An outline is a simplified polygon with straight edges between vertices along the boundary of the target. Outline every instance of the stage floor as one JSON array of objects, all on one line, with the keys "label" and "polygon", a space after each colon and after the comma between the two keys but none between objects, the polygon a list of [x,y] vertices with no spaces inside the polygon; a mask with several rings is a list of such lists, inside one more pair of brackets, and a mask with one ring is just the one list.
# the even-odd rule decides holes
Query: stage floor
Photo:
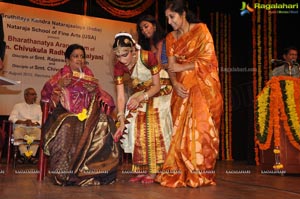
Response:
[{"label": "stage floor", "polygon": [[217,179],[217,185],[197,188],[166,188],[156,183],[152,184],[130,183],[127,180],[132,176],[123,172],[131,167],[129,164],[120,165],[120,169],[117,181],[114,184],[101,186],[83,187],[62,187],[52,184],[52,181],[47,177],[41,182],[37,181],[36,166],[32,165],[18,165],[14,171],[11,167],[7,170],[3,160],[0,166],[0,191],[1,199],[61,199],[80,198],[84,199],[88,198],[93,199],[163,199],[180,198],[191,199],[195,198],[210,199],[280,199],[284,198],[291,199],[300,199],[300,190],[299,185],[300,179],[300,175],[296,174],[287,174],[283,175],[277,174],[267,174],[261,171],[258,166],[248,165],[244,162],[236,161],[218,161],[216,169]]}]

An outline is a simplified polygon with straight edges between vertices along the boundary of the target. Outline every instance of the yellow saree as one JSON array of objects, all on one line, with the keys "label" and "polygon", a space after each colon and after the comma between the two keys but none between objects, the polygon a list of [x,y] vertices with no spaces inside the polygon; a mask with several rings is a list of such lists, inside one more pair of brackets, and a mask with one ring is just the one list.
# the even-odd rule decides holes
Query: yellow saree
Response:
[{"label": "yellow saree", "polygon": [[219,131],[220,121],[223,105],[218,74],[218,62],[215,54],[213,40],[209,31],[205,24],[199,23],[194,26],[190,31],[177,40],[171,33],[167,35],[166,39],[167,43],[167,52],[168,56],[175,56],[178,63],[195,63],[194,70],[180,72],[176,74],[177,81],[184,85],[189,91],[189,96],[183,99],[173,92],[171,106],[174,128],[170,148],[162,170],[157,176],[156,179],[161,185],[169,187],[183,187],[185,186],[196,187],[215,184],[214,178],[215,174],[214,168],[218,154],[219,142]]}]

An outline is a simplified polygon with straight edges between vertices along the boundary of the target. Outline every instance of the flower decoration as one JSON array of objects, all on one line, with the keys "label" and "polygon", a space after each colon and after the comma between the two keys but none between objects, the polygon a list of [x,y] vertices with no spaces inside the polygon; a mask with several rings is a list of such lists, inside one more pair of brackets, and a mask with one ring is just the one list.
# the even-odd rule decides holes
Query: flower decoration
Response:
[{"label": "flower decoration", "polygon": [[120,122],[118,122],[120,121],[116,122],[116,127],[119,128],[120,126]]},{"label": "flower decoration", "polygon": [[87,117],[87,109],[83,109],[82,112],[77,114],[77,116],[80,121],[84,121]]},{"label": "flower decoration", "polygon": [[33,151],[31,150],[29,150],[24,153],[27,158],[31,157],[33,155]]},{"label": "flower decoration", "polygon": [[255,107],[255,122],[256,126],[255,143],[256,144],[255,149],[256,158],[255,159],[258,166],[259,164],[259,158],[257,146],[261,150],[268,150],[271,146],[271,142],[273,139],[275,147],[273,151],[275,155],[275,162],[274,168],[279,169],[284,167],[280,162],[280,137],[281,133],[280,129],[283,128],[286,135],[291,145],[300,151],[300,104],[298,103],[300,99],[300,80],[296,78],[284,76],[280,76],[278,77],[274,77],[268,81],[265,87],[257,97]]},{"label": "flower decoration", "polygon": [[282,81],[280,85],[281,86],[283,102],[286,114],[282,117],[285,119],[285,129],[288,133],[289,139],[291,140],[292,144],[297,145],[299,146],[300,142],[300,110],[299,103],[298,103],[300,99],[299,90],[299,82],[296,82],[289,80],[285,81]]},{"label": "flower decoration", "polygon": [[29,145],[33,143],[34,139],[34,137],[33,136],[25,135],[24,137],[24,141],[25,139],[28,145]]},{"label": "flower decoration", "polygon": [[269,112],[270,106],[270,92],[271,90],[269,86],[263,90],[257,100],[256,105],[256,117],[257,121],[256,121],[258,133],[257,131],[257,139],[258,139],[260,143],[268,143],[267,140],[269,141],[270,137],[270,134],[268,138],[268,134],[269,128],[270,110]]},{"label": "flower decoration", "polygon": [[273,165],[273,169],[280,170],[278,169],[283,169],[283,165],[279,163],[280,164],[277,164]]},{"label": "flower decoration", "polygon": [[273,149],[273,153],[276,154],[280,154],[280,150],[278,149]]}]

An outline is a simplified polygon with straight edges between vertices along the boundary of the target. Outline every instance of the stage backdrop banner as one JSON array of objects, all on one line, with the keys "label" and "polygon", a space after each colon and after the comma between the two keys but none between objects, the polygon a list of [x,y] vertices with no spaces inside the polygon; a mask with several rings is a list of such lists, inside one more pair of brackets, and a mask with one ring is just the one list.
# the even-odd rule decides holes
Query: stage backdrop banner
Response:
[{"label": "stage backdrop banner", "polygon": [[135,37],[136,26],[132,23],[124,22],[71,14],[48,10],[33,8],[0,2],[0,13],[3,19],[4,39],[6,43],[6,49],[4,61],[5,66],[1,76],[16,81],[21,81],[19,85],[0,86],[0,115],[9,115],[15,103],[23,101],[23,90],[28,87],[34,87],[39,94],[45,82],[65,64],[64,53],[68,45],[75,43],[83,45],[86,51],[88,65],[93,71],[96,78],[99,79],[99,84],[116,99],[115,89],[113,79],[113,71],[114,57],[112,49],[115,34],[124,31],[131,33]]}]

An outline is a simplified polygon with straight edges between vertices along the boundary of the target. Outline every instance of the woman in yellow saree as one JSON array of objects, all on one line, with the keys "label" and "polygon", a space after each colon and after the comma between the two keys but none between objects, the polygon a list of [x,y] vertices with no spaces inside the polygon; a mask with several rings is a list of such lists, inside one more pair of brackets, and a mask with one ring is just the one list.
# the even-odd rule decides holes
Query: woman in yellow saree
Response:
[{"label": "woman in yellow saree", "polygon": [[201,23],[192,23],[191,15],[187,15],[187,10],[183,1],[173,1],[168,4],[165,13],[169,23],[175,30],[168,34],[166,38],[168,61],[169,65],[168,70],[174,89],[171,101],[171,106],[173,121],[173,133],[170,148],[161,172],[156,178],[157,182],[164,186],[171,187],[186,187],[184,186],[197,187],[207,185],[214,185],[215,172],[214,169],[218,155],[219,141],[219,131],[220,121],[223,105],[218,74],[218,62],[215,54],[213,40],[209,31],[205,24]]}]

